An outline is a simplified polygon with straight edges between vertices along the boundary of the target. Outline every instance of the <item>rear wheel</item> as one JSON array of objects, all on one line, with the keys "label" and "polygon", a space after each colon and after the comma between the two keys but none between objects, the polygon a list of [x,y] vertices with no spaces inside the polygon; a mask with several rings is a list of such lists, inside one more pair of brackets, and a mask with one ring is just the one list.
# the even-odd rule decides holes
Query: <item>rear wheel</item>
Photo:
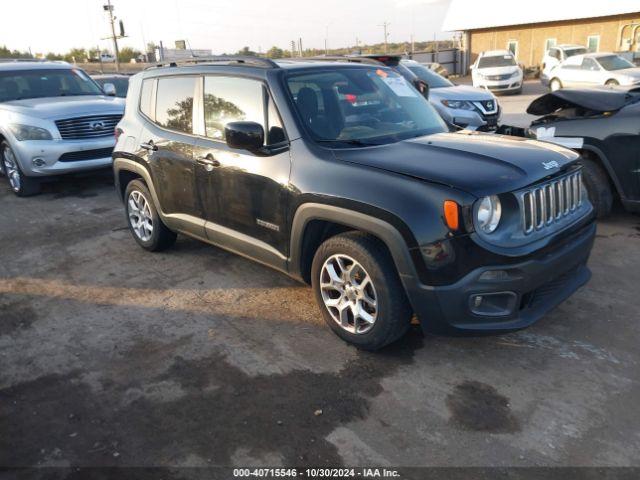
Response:
[{"label": "rear wheel", "polygon": [[316,298],[326,322],[334,332],[344,340],[360,348],[367,350],[376,350],[400,338],[409,328],[412,311],[390,255],[383,244],[372,236],[359,232],[350,232],[330,238],[321,245],[315,254],[312,267],[312,284]]},{"label": "rear wheel", "polygon": [[20,167],[16,156],[8,142],[4,141],[1,145],[1,154],[2,171],[7,178],[12,191],[19,197],[26,197],[40,193],[40,185],[39,180],[25,176]]},{"label": "rear wheel", "polygon": [[556,78],[553,78],[550,82],[550,89],[551,91],[555,91],[559,90],[563,88],[562,84],[560,80]]},{"label": "rear wheel", "polygon": [[610,214],[613,202],[613,195],[608,174],[600,164],[592,159],[588,158],[583,158],[581,162],[583,166],[583,177],[590,201],[594,207],[598,218],[604,217]]},{"label": "rear wheel", "polygon": [[609,79],[605,84],[605,85],[610,86],[618,86],[619,84],[619,82],[618,81],[614,79]]},{"label": "rear wheel", "polygon": [[129,228],[134,238],[140,246],[149,251],[161,251],[173,245],[176,241],[177,235],[166,227],[160,218],[149,191],[145,184],[139,180],[133,180],[128,184],[125,195],[125,206]]}]

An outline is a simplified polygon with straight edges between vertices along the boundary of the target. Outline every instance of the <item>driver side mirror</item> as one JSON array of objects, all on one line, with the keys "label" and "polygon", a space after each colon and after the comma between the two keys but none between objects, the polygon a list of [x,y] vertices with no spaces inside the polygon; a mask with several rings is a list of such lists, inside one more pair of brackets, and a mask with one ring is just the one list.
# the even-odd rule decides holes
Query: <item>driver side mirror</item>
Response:
[{"label": "driver side mirror", "polygon": [[424,97],[424,98],[428,100],[429,98],[429,85],[424,81],[418,78],[415,82],[415,86],[418,90]]},{"label": "driver side mirror", "polygon": [[226,125],[225,130],[225,136],[227,145],[232,148],[237,149],[242,149],[254,152],[261,150],[263,148],[265,136],[264,129],[259,123],[247,121],[241,121],[237,122],[231,122]]},{"label": "driver side mirror", "polygon": [[105,83],[102,88],[105,95],[112,96],[116,96],[116,89],[114,84],[110,83]]}]

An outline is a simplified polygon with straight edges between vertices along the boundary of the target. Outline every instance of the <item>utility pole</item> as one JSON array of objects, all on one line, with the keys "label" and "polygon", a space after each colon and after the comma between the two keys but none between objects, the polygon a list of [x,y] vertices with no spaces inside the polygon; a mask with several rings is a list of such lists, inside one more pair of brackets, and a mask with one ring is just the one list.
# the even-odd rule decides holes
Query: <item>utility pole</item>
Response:
[{"label": "utility pole", "polygon": [[329,25],[326,25],[325,36],[325,55],[329,56],[328,55],[328,41],[329,29]]},{"label": "utility pole", "polygon": [[386,21],[382,23],[384,24],[377,25],[383,27],[384,31],[384,37],[385,53],[388,53],[388,36],[389,36],[388,32],[388,28],[391,24]]},{"label": "utility pole", "polygon": [[120,73],[119,52],[117,40],[119,38],[116,36],[115,27],[115,18],[113,14],[113,8],[114,8],[111,4],[111,0],[107,0],[107,5],[102,6],[109,16],[109,20],[112,36],[107,38],[112,38],[115,57],[116,72]]}]

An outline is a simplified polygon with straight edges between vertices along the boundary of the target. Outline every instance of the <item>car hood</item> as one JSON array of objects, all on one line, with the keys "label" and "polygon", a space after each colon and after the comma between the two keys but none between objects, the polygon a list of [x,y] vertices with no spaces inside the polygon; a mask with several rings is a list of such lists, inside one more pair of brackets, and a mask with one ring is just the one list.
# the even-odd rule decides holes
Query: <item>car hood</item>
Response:
[{"label": "car hood", "polygon": [[528,114],[540,116],[543,115],[548,115],[562,109],[579,107],[588,111],[603,112],[617,111],[629,103],[636,100],[640,94],[640,87],[631,88],[625,87],[596,86],[591,88],[573,89],[563,89],[548,93],[534,100],[527,109]]},{"label": "car hood", "polygon": [[433,88],[429,90],[429,95],[430,99],[447,100],[458,100],[477,101],[494,100],[494,95],[484,89],[471,87],[472,86],[458,85],[457,86]]},{"label": "car hood", "polygon": [[629,77],[640,80],[640,67],[632,67],[634,68],[629,68],[625,69],[617,70],[610,72],[611,73],[616,75],[617,76],[624,76]]},{"label": "car hood", "polygon": [[125,103],[124,99],[108,96],[97,95],[95,96],[78,96],[37,98],[11,101],[0,104],[1,107],[9,107],[12,111],[29,116],[45,119],[65,118],[77,116],[108,113],[123,113]]},{"label": "car hood", "polygon": [[352,149],[336,150],[335,155],[340,160],[381,169],[460,189],[478,197],[518,190],[541,179],[565,169],[579,158],[575,152],[555,145],[522,138],[465,131],[454,133],[439,133],[381,146]]},{"label": "car hood", "polygon": [[475,70],[483,75],[487,75],[491,76],[498,75],[512,74],[520,70],[518,66],[503,66],[505,67],[500,67],[478,68]]}]

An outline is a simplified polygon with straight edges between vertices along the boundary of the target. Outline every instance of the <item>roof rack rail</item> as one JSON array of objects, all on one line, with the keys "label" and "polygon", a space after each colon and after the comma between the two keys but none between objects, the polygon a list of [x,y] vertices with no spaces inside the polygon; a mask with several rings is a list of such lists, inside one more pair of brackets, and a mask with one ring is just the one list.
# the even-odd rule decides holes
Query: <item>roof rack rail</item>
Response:
[{"label": "roof rack rail", "polygon": [[321,56],[307,57],[298,57],[287,60],[314,61],[339,61],[351,63],[361,63],[375,65],[380,65],[383,63],[373,58],[370,58],[363,56],[330,55]]},{"label": "roof rack rail", "polygon": [[267,58],[250,56],[226,55],[221,56],[203,57],[193,57],[185,59],[158,64],[148,68],[176,67],[186,65],[214,63],[242,65],[266,68],[281,68],[278,64],[272,60]]},{"label": "roof rack rail", "polygon": [[15,62],[41,62],[50,61],[45,59],[31,58],[0,58],[0,62],[4,63]]}]

